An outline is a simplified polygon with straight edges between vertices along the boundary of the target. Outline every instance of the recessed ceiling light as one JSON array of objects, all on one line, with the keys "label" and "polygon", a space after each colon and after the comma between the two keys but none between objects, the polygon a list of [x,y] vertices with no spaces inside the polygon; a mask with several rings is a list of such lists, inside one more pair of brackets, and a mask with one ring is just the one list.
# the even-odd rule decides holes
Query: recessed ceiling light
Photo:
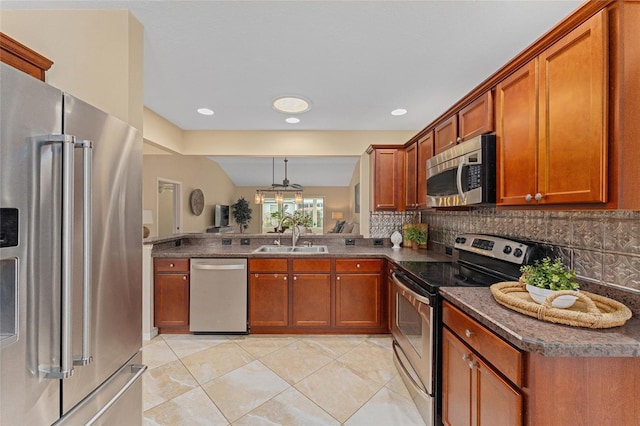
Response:
[{"label": "recessed ceiling light", "polygon": [[277,111],[289,114],[297,114],[307,112],[310,108],[310,102],[300,97],[295,96],[283,96],[275,99],[272,104],[273,108]]},{"label": "recessed ceiling light", "polygon": [[214,111],[210,109],[206,108],[200,108],[196,110],[198,111],[197,112],[203,115],[209,115],[207,116],[214,115]]},{"label": "recessed ceiling light", "polygon": [[391,115],[396,116],[401,116],[406,114],[407,112],[407,110],[402,108],[398,108],[400,109],[396,109],[391,112]]},{"label": "recessed ceiling light", "polygon": [[296,124],[300,122],[300,119],[296,117],[289,117],[285,119],[286,122],[290,124]]}]

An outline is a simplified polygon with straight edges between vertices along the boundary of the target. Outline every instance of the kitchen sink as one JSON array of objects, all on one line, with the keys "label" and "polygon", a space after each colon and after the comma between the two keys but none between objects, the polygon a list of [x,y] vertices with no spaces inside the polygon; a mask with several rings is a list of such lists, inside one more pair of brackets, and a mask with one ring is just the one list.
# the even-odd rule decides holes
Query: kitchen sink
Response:
[{"label": "kitchen sink", "polygon": [[315,254],[328,253],[328,249],[326,245],[310,246],[287,246],[267,245],[263,245],[254,250],[253,253],[280,253],[303,254]]}]

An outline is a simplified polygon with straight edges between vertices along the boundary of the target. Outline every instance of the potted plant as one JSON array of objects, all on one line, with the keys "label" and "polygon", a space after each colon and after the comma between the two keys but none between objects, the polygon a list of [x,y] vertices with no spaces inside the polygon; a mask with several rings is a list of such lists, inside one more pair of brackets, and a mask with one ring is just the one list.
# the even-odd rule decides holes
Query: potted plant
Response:
[{"label": "potted plant", "polygon": [[[541,260],[537,260],[531,265],[522,266],[520,270],[522,274],[519,281],[524,284],[532,299],[538,303],[543,303],[553,292],[566,290],[577,291],[580,287],[575,281],[576,274],[574,270],[565,268],[560,257],[553,260],[549,257],[546,257]],[[552,301],[552,307],[561,308],[571,307],[577,298],[571,294],[559,296]]]},{"label": "potted plant", "polygon": [[241,234],[248,228],[248,224],[251,219],[252,210],[249,206],[248,202],[242,196],[232,206],[232,212],[235,222],[239,225]]},{"label": "potted plant", "polygon": [[427,242],[427,232],[425,228],[421,226],[417,225],[412,225],[407,227],[405,231],[405,238],[412,242],[413,248],[417,249],[421,247],[425,247]]}]

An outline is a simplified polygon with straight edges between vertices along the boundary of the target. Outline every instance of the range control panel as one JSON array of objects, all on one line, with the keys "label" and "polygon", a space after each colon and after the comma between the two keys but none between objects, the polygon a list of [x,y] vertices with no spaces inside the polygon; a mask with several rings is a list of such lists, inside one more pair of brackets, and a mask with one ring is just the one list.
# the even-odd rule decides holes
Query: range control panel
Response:
[{"label": "range control panel", "polygon": [[533,247],[523,242],[491,235],[477,234],[461,234],[456,237],[454,246],[456,249],[476,253],[484,256],[498,259],[520,265],[525,264],[526,254]]}]

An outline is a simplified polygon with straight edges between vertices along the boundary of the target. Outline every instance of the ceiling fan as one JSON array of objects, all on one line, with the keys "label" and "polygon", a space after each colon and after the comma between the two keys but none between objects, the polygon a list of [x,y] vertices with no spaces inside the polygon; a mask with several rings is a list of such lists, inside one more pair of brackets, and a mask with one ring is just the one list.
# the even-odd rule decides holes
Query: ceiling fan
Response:
[{"label": "ceiling fan", "polygon": [[284,161],[285,171],[284,178],[281,184],[275,183],[275,158],[273,158],[273,164],[272,171],[273,169],[272,184],[272,188],[280,188],[283,190],[291,190],[300,191],[304,189],[303,186],[295,183],[290,183],[290,182],[287,176],[287,166],[288,160],[285,156]]}]

